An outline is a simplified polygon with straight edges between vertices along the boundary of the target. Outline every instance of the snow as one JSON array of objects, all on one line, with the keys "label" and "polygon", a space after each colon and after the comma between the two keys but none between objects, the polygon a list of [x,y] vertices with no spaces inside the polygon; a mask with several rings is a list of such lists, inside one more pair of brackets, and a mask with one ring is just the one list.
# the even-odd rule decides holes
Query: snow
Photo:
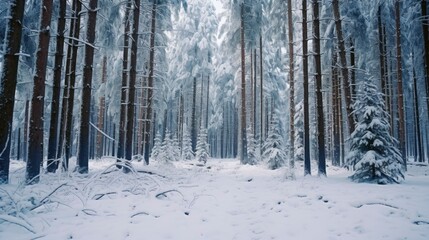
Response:
[{"label": "snow", "polygon": [[286,169],[270,170],[263,166],[240,165],[238,159],[226,160],[210,159],[205,167],[191,161],[163,165],[154,163],[147,167],[135,162],[137,173],[124,174],[113,166],[115,159],[106,159],[90,162],[91,174],[85,177],[71,173],[67,176],[60,174],[44,174],[40,184],[24,187],[19,183],[23,180],[25,165],[21,162],[11,161],[11,184],[0,186],[0,239],[208,239],[396,239],[429,239],[429,167],[425,165],[410,165],[406,181],[401,184],[382,185],[353,183],[346,178],[350,173],[340,168],[328,167],[328,178],[302,177],[302,166],[298,166],[296,180],[285,180]]}]

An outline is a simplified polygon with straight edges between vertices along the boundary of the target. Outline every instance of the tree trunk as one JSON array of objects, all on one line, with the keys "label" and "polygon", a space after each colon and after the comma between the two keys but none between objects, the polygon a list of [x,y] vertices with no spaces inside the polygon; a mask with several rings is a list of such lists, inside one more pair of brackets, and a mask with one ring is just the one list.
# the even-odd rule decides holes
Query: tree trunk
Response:
[{"label": "tree trunk", "polygon": [[255,47],[254,52],[254,72],[253,91],[253,128],[253,132],[255,139],[256,137],[256,117],[257,101],[257,51]]},{"label": "tree trunk", "polygon": [[333,108],[332,110],[333,114],[333,155],[332,164],[335,166],[341,166],[340,155],[340,127],[339,114],[341,114],[341,109],[337,106],[339,106],[339,101],[341,101],[341,97],[339,94],[340,83],[339,81],[337,67],[336,68],[337,62],[337,55],[333,49],[332,60],[332,65],[331,69],[332,73],[332,89],[333,95],[332,93],[333,99],[332,98]]},{"label": "tree trunk", "polygon": [[323,103],[322,82],[322,73],[321,58],[320,35],[320,31],[319,8],[319,0],[312,0],[313,12],[313,47],[315,62],[315,67],[316,73],[315,77],[316,85],[317,125],[318,135],[318,176],[326,176],[326,169],[325,136],[325,130],[324,125],[325,123],[324,118]]},{"label": "tree trunk", "polygon": [[[426,73],[425,77],[426,83],[426,96],[427,106],[429,110],[429,18],[427,11],[427,0],[421,0],[422,21],[422,22],[424,44],[425,67]],[[428,113],[429,115],[429,111],[428,110]]]},{"label": "tree trunk", "polygon": [[404,169],[407,170],[406,161],[405,133],[404,102],[403,88],[402,73],[402,49],[401,44],[400,9],[400,0],[395,0],[395,15],[396,37],[396,45],[397,55],[396,53],[397,65],[398,97],[398,101],[399,133],[400,152],[402,153]]},{"label": "tree trunk", "polygon": [[51,114],[49,136],[48,150],[47,171],[50,172],[55,172],[57,168],[58,164],[57,160],[58,132],[58,127],[59,108],[61,87],[62,71],[64,51],[64,36],[66,20],[66,16],[67,0],[60,0],[58,8],[59,8],[59,15],[57,28],[56,47],[55,61],[53,81],[53,90],[51,110]]},{"label": "tree trunk", "polygon": [[[99,108],[98,121],[97,128],[102,131],[104,131],[104,125],[105,105],[105,86],[107,71],[107,57],[105,54],[103,57],[102,74],[101,78],[102,90],[99,102]],[[104,154],[103,135],[100,131],[97,131],[96,150],[96,158],[100,159],[103,155]]]},{"label": "tree trunk", "polygon": [[247,145],[246,126],[247,128],[246,119],[246,89],[245,66],[245,47],[244,30],[245,32],[244,25],[244,3],[242,3],[241,6],[241,26],[240,30],[241,34],[241,117],[240,115],[241,121],[241,135],[240,133],[241,141],[241,149],[240,160],[242,164],[247,164],[248,161],[247,156]]},{"label": "tree trunk", "polygon": [[40,165],[43,161],[43,156],[44,126],[43,128],[44,120],[44,110],[45,88],[46,69],[48,57],[50,36],[50,27],[52,12],[52,0],[43,0],[41,7],[40,24],[38,40],[38,46],[36,54],[36,67],[34,77],[34,81],[33,94],[31,102],[30,121],[29,135],[28,156],[26,171],[26,180],[27,184],[39,183]]},{"label": "tree trunk", "polygon": [[191,125],[191,131],[192,151],[195,152],[196,150],[197,135],[196,130],[196,77],[194,77],[193,80],[193,95],[192,106]]},{"label": "tree trunk", "polygon": [[[130,75],[128,87],[128,94],[127,117],[126,135],[125,152],[125,163],[128,165],[132,158],[133,135],[134,131],[135,95],[135,88],[137,72],[136,68],[137,68],[138,39],[140,8],[140,0],[134,0],[133,23],[133,27],[131,47],[130,68]],[[123,172],[129,172],[131,168],[123,168]]]},{"label": "tree trunk", "polygon": [[[262,39],[262,33],[260,33],[260,41],[259,39],[260,47],[260,52],[259,56],[260,60],[259,60],[260,65],[259,69],[260,77],[260,140],[259,138],[261,147],[264,139],[263,132],[264,132],[263,127],[263,109],[264,105],[263,100],[264,102],[263,93],[264,89],[263,80],[263,51],[262,44],[263,46]],[[260,155],[262,155],[262,146],[260,149]]]},{"label": "tree trunk", "polygon": [[420,108],[418,92],[417,87],[417,75],[416,77],[414,66],[413,68],[413,80],[414,84],[413,88],[414,92],[414,112],[416,128],[416,144],[415,144],[417,151],[416,150],[416,155],[415,162],[416,160],[419,162],[424,162],[423,146],[422,141],[422,137],[420,123]]},{"label": "tree trunk", "polygon": [[[127,113],[126,114],[127,108],[126,109],[127,94],[128,76],[128,72],[129,62],[128,64],[129,56],[128,52],[129,50],[129,36],[128,36],[130,29],[130,11],[132,4],[132,0],[128,0],[125,11],[124,32],[123,62],[122,71],[121,101],[120,115],[119,130],[119,138],[117,146],[117,162],[121,161],[124,157],[125,148],[124,143],[125,145],[125,128]],[[121,165],[117,165],[118,168],[121,168]]]},{"label": "tree trunk", "polygon": [[384,40],[382,23],[381,14],[381,6],[379,6],[378,11],[378,30],[379,42],[380,70],[380,75],[381,89],[384,96],[385,103],[387,109],[388,100],[387,102],[386,81],[385,77],[386,73],[385,66],[385,61]]},{"label": "tree trunk", "polygon": [[346,110],[347,110],[349,133],[353,133],[355,126],[353,114],[352,101],[348,70],[347,65],[346,52],[342,29],[339,2],[339,0],[333,0],[332,5],[334,14],[336,30],[339,52],[341,68],[341,71],[343,79],[343,85],[346,103]]},{"label": "tree trunk", "polygon": [[152,118],[152,113],[153,91],[154,68],[155,54],[155,46],[156,24],[157,0],[154,0],[152,7],[150,42],[149,66],[149,71],[147,95],[147,106],[145,128],[144,140],[145,144],[144,151],[144,156],[145,164],[148,165],[149,163],[151,134]]},{"label": "tree trunk", "polygon": [[98,0],[90,0],[89,5],[88,11],[87,28],[86,36],[85,53],[85,60],[83,71],[83,88],[82,93],[81,116],[80,128],[79,151],[77,160],[78,166],[78,172],[82,174],[88,173],[89,151],[89,134],[91,106],[91,100],[92,78],[93,71],[94,49],[95,35],[97,15],[97,11]]},{"label": "tree trunk", "polygon": [[15,93],[17,81],[20,48],[21,44],[22,26],[25,1],[17,0],[11,0],[9,14],[10,18],[7,25],[7,30],[5,40],[5,47],[3,67],[0,82],[0,111],[2,114],[2,121],[0,121],[0,184],[4,184],[8,183],[9,176],[10,154],[11,135],[13,116],[13,111],[15,99]]},{"label": "tree trunk", "polygon": [[205,126],[206,131],[207,129],[207,134],[209,134],[208,129],[209,113],[209,104],[210,88],[210,76],[208,76],[207,88],[206,103],[206,114],[205,119],[206,117]]},{"label": "tree trunk", "polygon": [[295,168],[295,157],[294,153],[295,143],[294,145],[295,139],[295,126],[294,122],[295,112],[295,91],[294,68],[294,42],[293,29],[294,31],[293,25],[292,4],[292,0],[288,0],[287,4],[288,6],[287,12],[288,18],[288,37],[289,43],[288,41],[289,59],[289,88],[290,90],[289,95],[290,129],[289,142],[290,146],[289,151],[290,155],[289,156],[290,159],[289,166],[291,170]]},{"label": "tree trunk", "polygon": [[307,0],[302,0],[302,15],[303,39],[302,37],[303,45],[303,77],[304,99],[303,98],[304,106],[304,162],[304,175],[311,175],[310,151],[309,122],[309,88],[308,65],[308,51],[307,18]]},{"label": "tree trunk", "polygon": [[69,160],[71,156],[72,140],[72,132],[74,104],[74,99],[76,76],[76,70],[78,49],[79,45],[80,27],[81,18],[80,16],[82,4],[79,0],[76,0],[76,9],[74,13],[75,21],[73,28],[73,37],[74,39],[72,45],[70,67],[69,66],[70,72],[67,73],[69,76],[68,94],[67,105],[65,130],[64,151],[65,156],[63,164],[63,169],[67,171],[68,170]]}]

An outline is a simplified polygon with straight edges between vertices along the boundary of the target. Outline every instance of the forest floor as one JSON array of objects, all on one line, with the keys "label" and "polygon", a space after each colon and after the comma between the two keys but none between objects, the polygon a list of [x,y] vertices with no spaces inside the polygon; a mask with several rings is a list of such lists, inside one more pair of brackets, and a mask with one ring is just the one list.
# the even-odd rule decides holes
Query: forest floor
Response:
[{"label": "forest floor", "polygon": [[425,240],[429,238],[429,167],[425,165],[410,165],[405,183],[390,185],[360,184],[350,182],[347,178],[349,171],[340,168],[328,167],[328,178],[304,177],[300,174],[302,166],[298,166],[296,180],[287,180],[285,169],[269,170],[262,166],[241,166],[238,160],[225,160],[211,159],[206,166],[198,166],[189,162],[179,162],[169,165],[153,164],[143,167],[141,163],[135,163],[136,172],[124,174],[113,166],[115,159],[106,159],[90,162],[91,173],[86,177],[75,174],[44,174],[39,184],[27,187],[22,184],[25,166],[22,162],[12,161],[11,184],[0,187],[0,239],[50,239],[54,240],[69,239],[195,239],[320,239],[386,239],[390,240],[399,239]]}]

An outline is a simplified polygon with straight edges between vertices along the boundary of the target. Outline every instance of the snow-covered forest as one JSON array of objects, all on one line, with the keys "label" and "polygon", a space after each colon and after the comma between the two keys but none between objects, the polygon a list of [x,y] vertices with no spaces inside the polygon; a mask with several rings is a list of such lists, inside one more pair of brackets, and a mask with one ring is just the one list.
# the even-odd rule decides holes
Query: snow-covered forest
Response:
[{"label": "snow-covered forest", "polygon": [[[97,239],[141,239],[143,233],[152,239],[309,239],[317,236],[325,239],[428,239],[429,211],[424,207],[429,200],[429,11],[428,0],[80,0],[10,0],[0,2],[0,89],[0,239],[3,234],[9,238],[86,239],[91,235]],[[75,224],[100,221],[91,228],[67,230],[67,225]],[[116,216],[121,221],[120,232],[103,231],[101,225],[114,227]],[[366,223],[363,210],[374,215],[379,227]],[[148,226],[149,230],[126,228],[137,223]],[[48,223],[59,218],[59,230]],[[159,223],[166,224],[165,234],[161,234]],[[227,229],[224,233],[215,232],[217,227]],[[334,222],[332,227],[317,220]],[[193,225],[199,230],[183,231]],[[118,204],[121,210],[111,211]],[[289,224],[290,230],[280,233]]]}]

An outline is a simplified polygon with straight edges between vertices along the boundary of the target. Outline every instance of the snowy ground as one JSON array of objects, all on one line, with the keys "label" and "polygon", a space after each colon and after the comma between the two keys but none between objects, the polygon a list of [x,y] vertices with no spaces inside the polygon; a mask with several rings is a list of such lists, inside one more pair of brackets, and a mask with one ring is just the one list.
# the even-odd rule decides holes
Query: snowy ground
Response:
[{"label": "snowy ground", "polygon": [[295,181],[285,179],[285,170],[270,171],[260,166],[242,166],[235,160],[210,160],[205,167],[194,166],[189,161],[167,165],[136,166],[137,172],[125,175],[111,166],[113,158],[90,163],[91,173],[87,178],[76,175],[65,176],[60,174],[44,175],[40,184],[24,187],[20,183],[23,177],[24,164],[12,161],[12,184],[0,187],[0,239],[181,239],[245,239],[389,239],[429,240],[429,167],[411,165],[405,183],[398,185],[355,184],[349,181],[345,170],[332,167],[328,168],[328,178],[298,176]]}]

